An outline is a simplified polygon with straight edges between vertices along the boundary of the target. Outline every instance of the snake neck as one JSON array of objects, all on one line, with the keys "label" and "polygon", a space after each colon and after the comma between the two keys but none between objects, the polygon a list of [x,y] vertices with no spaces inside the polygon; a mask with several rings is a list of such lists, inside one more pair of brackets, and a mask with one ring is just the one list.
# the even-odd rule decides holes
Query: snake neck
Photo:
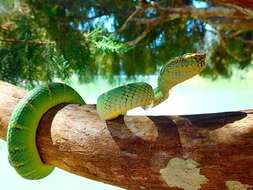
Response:
[{"label": "snake neck", "polygon": [[169,89],[165,91],[163,91],[159,88],[161,87],[158,87],[154,89],[154,100],[152,106],[153,107],[157,106],[159,104],[168,98],[170,90]]},{"label": "snake neck", "polygon": [[154,89],[154,97],[152,103],[152,104],[144,106],[141,107],[146,110],[152,108],[156,106],[168,98],[169,94],[169,91],[167,91],[164,93],[163,94],[162,90],[158,87]]},{"label": "snake neck", "polygon": [[195,53],[191,54],[186,54],[182,56],[177,57],[171,60],[165,65],[164,65],[160,71],[158,78],[158,86],[154,91],[155,95],[155,99],[153,103],[153,107],[157,105],[163,101],[169,96],[169,92],[171,88],[172,88],[178,84],[183,82],[191,78],[201,72],[205,66],[205,54],[201,53]]}]

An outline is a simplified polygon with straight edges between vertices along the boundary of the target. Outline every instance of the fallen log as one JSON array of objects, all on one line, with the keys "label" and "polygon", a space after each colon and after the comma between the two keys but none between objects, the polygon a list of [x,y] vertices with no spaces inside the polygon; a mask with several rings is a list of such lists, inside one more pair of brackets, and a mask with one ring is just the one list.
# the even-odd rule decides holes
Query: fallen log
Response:
[{"label": "fallen log", "polygon": [[[49,110],[42,118],[37,134],[37,144],[41,157],[44,162],[58,167],[75,174],[128,189],[160,189],[165,190],[176,189],[195,190],[200,189],[204,190],[223,189],[253,189],[253,110],[208,114],[176,116],[129,116],[121,117],[111,121],[104,121],[99,118],[95,110],[95,105],[80,106],[76,105],[62,105]],[[4,82],[0,82],[0,138],[5,139],[8,122],[13,109],[20,99],[26,94],[25,90]]]}]

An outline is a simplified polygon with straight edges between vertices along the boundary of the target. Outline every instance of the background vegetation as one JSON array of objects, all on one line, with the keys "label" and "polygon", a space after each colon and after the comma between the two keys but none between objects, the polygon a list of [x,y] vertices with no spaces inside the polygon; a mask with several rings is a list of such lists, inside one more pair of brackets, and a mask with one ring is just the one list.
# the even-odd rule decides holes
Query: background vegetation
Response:
[{"label": "background vegetation", "polygon": [[[100,75],[111,82],[115,82],[115,76],[125,76],[130,79],[138,75],[145,75],[156,74],[161,66],[174,56],[197,51],[204,51],[208,53],[208,66],[201,75],[215,79],[219,76],[228,77],[232,75],[232,68],[237,67],[241,69],[247,69],[251,62],[251,58],[253,42],[253,21],[245,14],[233,19],[233,24],[230,18],[214,15],[207,18],[200,15],[193,16],[182,11],[197,4],[201,9],[216,7],[209,1],[172,0],[142,1],[131,0],[127,1],[117,0],[81,0],[77,1],[63,0],[22,0],[0,0],[0,79],[19,85],[27,86],[42,82],[47,82],[55,79],[68,80],[72,75],[76,75],[81,83],[91,82]],[[169,8],[182,8],[180,16],[174,18],[170,11],[164,9]],[[129,16],[139,9],[140,10],[131,20]],[[241,24],[234,24],[239,20]]]}]

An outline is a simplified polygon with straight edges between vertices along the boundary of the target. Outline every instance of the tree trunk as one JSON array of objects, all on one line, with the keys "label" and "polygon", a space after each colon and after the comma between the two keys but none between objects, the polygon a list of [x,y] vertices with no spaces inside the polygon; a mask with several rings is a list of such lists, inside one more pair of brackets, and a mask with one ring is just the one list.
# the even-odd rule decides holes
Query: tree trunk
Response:
[{"label": "tree trunk", "polygon": [[[253,110],[210,114],[179,116],[126,116],[110,121],[101,120],[97,114],[94,105],[79,106],[75,105],[57,107],[48,111],[42,118],[37,134],[37,145],[41,156],[44,162],[78,175],[129,189],[173,189],[198,190],[249,189],[253,188]],[[25,90],[0,81],[0,137],[4,139],[6,135],[7,124],[13,109],[20,99],[26,94]]]}]

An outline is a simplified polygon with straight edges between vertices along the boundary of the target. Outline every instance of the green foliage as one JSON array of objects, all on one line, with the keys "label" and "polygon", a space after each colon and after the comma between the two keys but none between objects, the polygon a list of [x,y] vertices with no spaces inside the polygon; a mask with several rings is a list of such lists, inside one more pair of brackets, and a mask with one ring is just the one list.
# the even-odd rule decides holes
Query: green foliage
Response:
[{"label": "green foliage", "polygon": [[90,32],[84,33],[85,38],[88,39],[92,47],[93,45],[95,54],[98,53],[102,53],[106,54],[113,53],[119,54],[126,53],[131,47],[123,43],[120,43],[118,39],[116,39],[116,35],[114,34],[109,33],[104,29],[100,27],[98,27],[96,28]]},{"label": "green foliage", "polygon": [[[82,0],[78,1],[60,0],[56,1],[42,0],[0,0],[0,79],[21,85],[33,85],[37,83],[50,81],[56,79],[68,80],[72,75],[76,75],[81,83],[90,82],[100,75],[111,82],[115,82],[115,75],[123,75],[129,78],[133,78],[137,75],[149,75],[158,72],[159,68],[170,59],[176,56],[191,52],[202,51],[206,44],[205,38],[207,33],[206,24],[196,19],[177,19],[157,26],[140,42],[134,46],[128,46],[125,42],[136,39],[145,28],[141,25],[136,25],[131,22],[123,33],[116,32],[134,10],[137,5],[137,1],[108,0]],[[249,66],[251,61],[252,45],[252,30],[239,35],[238,39],[230,38],[230,32],[224,33],[225,46],[219,39],[213,49],[208,49],[209,63],[202,76],[215,79],[219,76],[230,77],[232,73],[229,65],[239,65],[241,69]],[[167,6],[176,3],[180,5],[190,4],[192,1],[177,1],[159,0],[162,5]],[[146,14],[152,17],[159,15],[159,13],[146,11]],[[249,41],[241,40],[241,38]]]},{"label": "green foliage", "polygon": [[0,30],[0,79],[11,82],[15,84],[24,85],[28,84],[33,85],[39,82],[45,81],[51,81],[56,78],[67,80],[72,74],[78,74],[81,81],[86,82],[92,81],[97,72],[98,68],[95,63],[94,65],[96,54],[117,53],[125,52],[128,48],[124,44],[119,42],[113,35],[100,28],[98,28],[89,32],[84,32],[73,29],[66,29],[66,33],[60,32],[57,23],[53,23],[54,19],[51,20],[50,16],[52,16],[54,11],[47,11],[48,17],[48,23],[47,27],[41,26],[42,22],[38,17],[39,15],[30,10],[26,13],[21,12],[18,14],[8,15],[4,15],[5,19],[0,22],[1,29]]}]

